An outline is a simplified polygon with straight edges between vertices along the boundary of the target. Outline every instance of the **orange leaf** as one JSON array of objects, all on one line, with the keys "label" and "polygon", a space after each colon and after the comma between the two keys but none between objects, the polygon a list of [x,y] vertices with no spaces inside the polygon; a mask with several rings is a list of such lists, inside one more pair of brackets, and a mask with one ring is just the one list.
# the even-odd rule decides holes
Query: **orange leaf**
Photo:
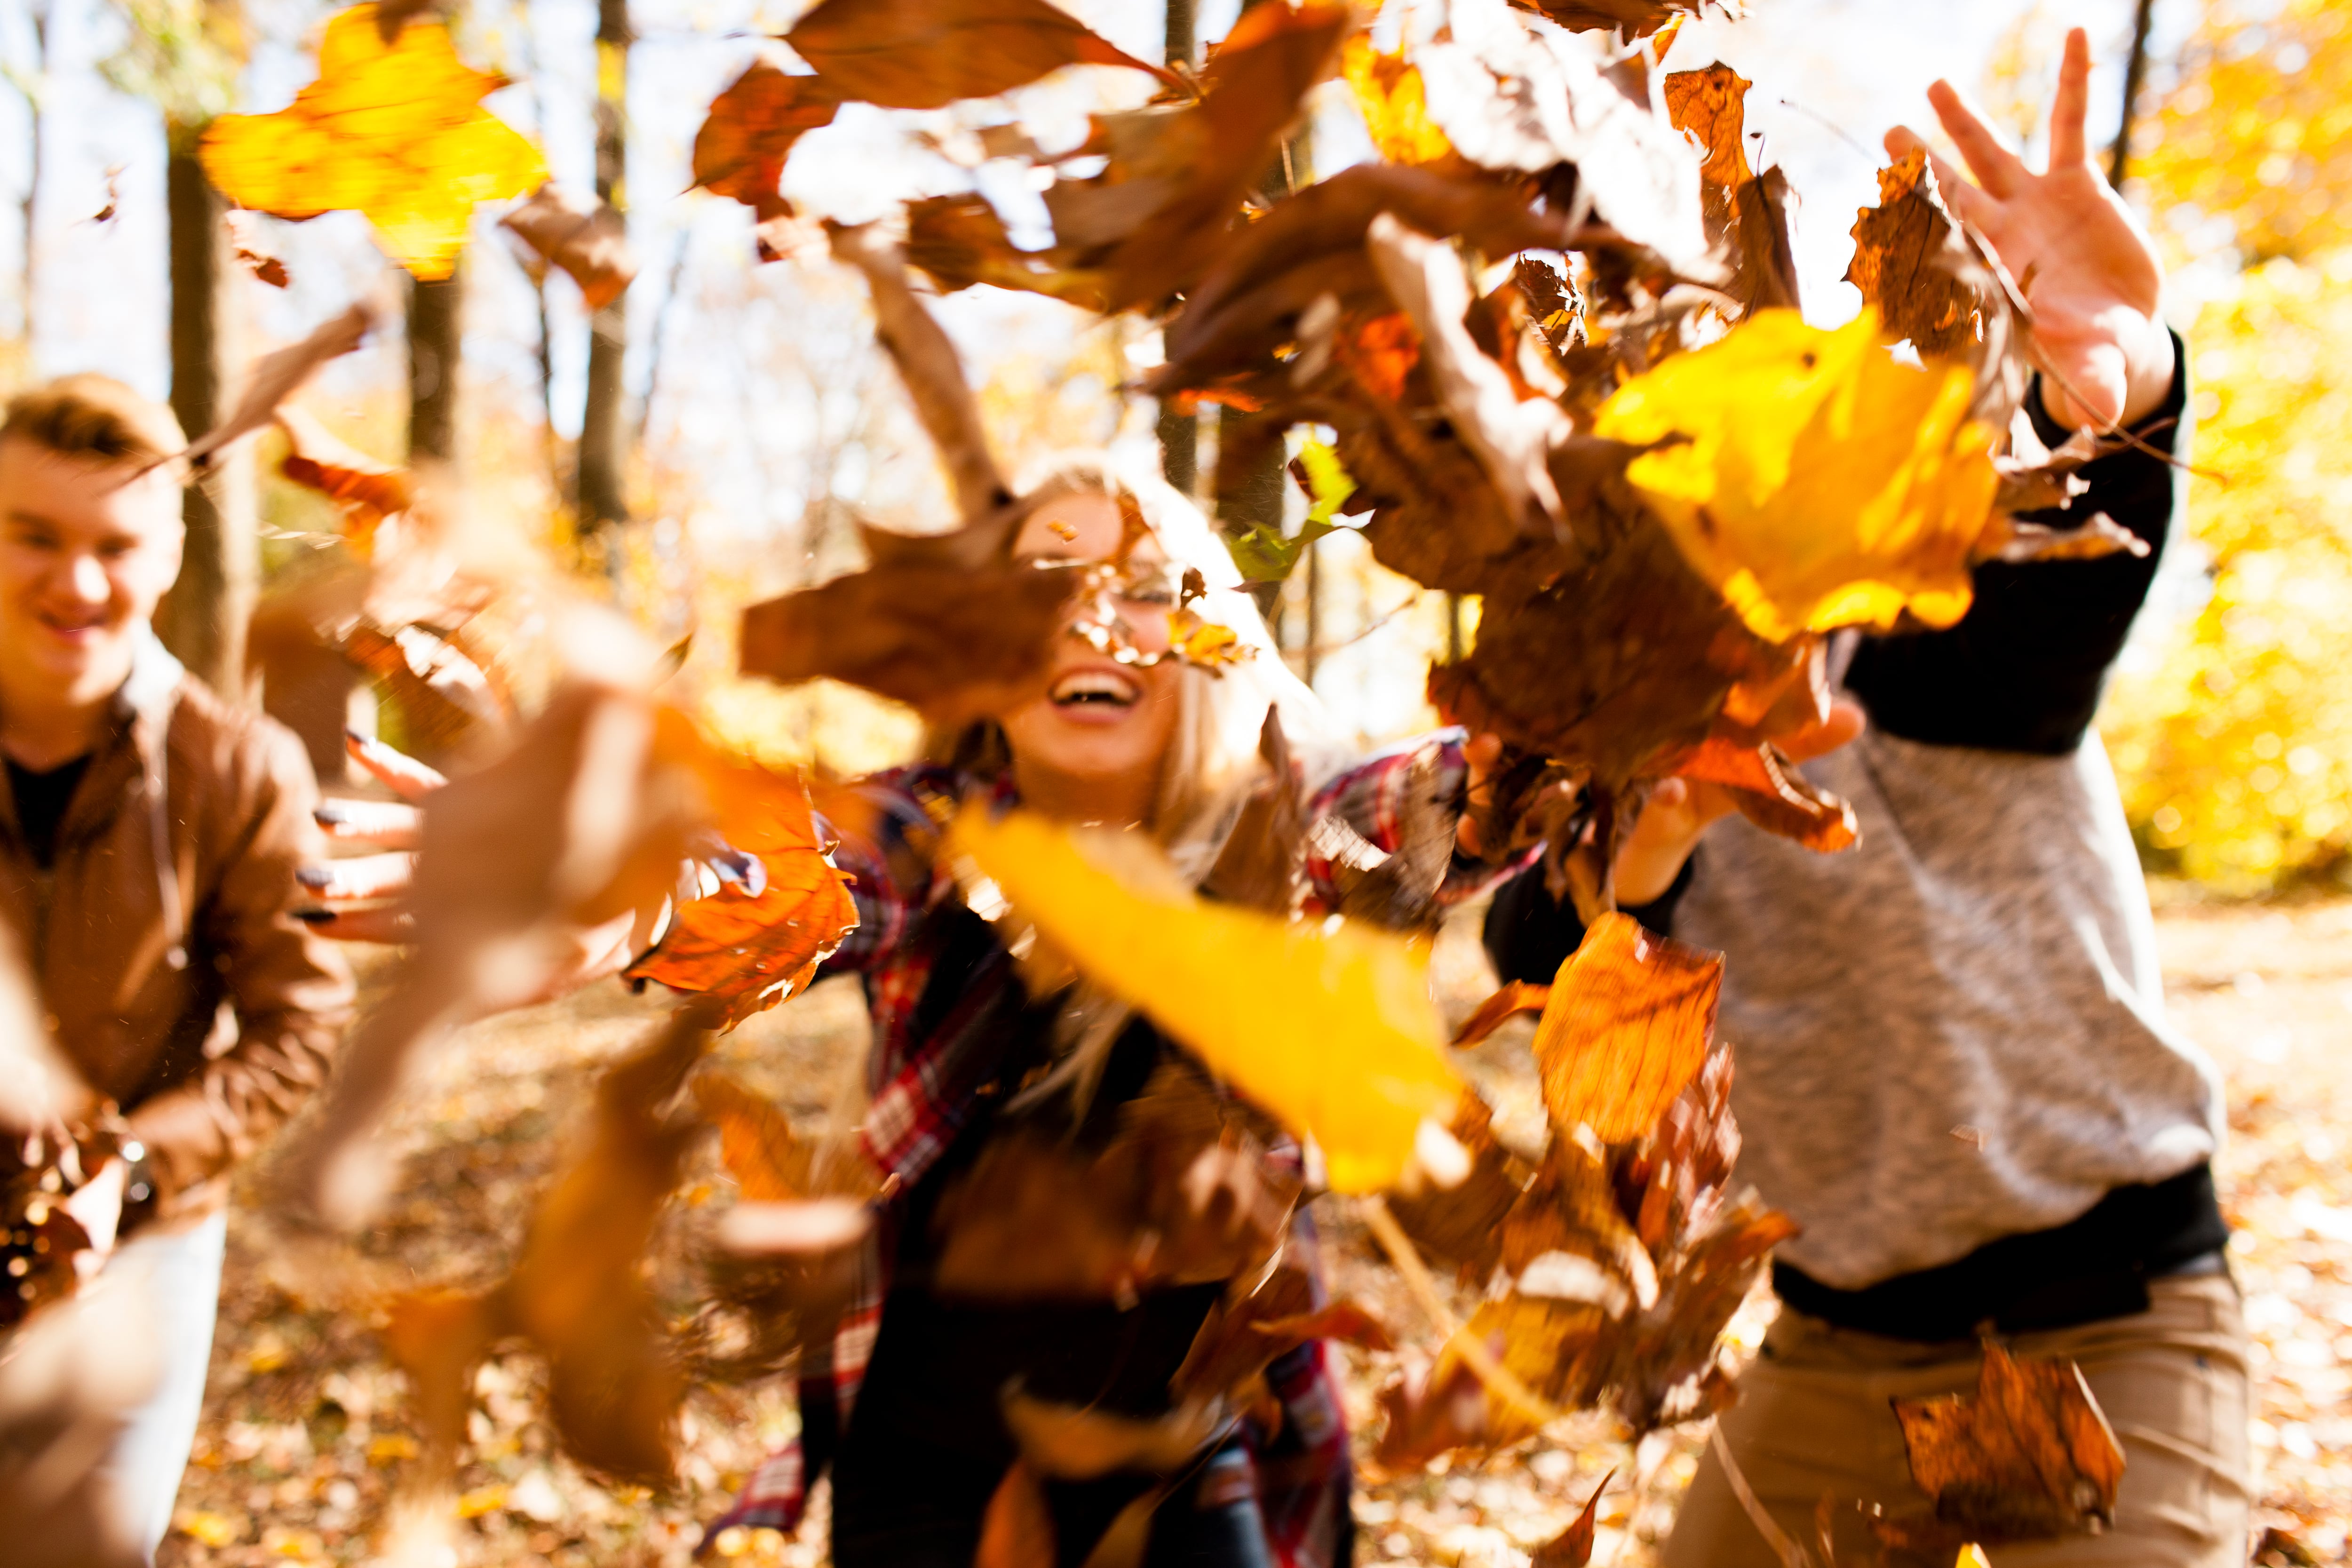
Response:
[{"label": "orange leaf", "polygon": [[530,200],[499,220],[543,261],[563,269],[580,286],[585,309],[592,313],[603,309],[625,292],[635,275],[636,264],[629,247],[626,220],[616,209],[595,196],[574,196],[551,184],[542,185]]},{"label": "orange leaf", "polygon": [[1576,1519],[1558,1536],[1534,1549],[1529,1568],[1585,1568],[1591,1562],[1594,1545],[1598,1503],[1615,1473],[1613,1469],[1600,1483]]},{"label": "orange leaf", "polygon": [[749,205],[761,224],[793,211],[779,191],[784,164],[793,145],[807,132],[832,122],[841,100],[833,84],[814,77],[790,75],[766,61],[755,61],[713,101],[692,147],[692,170],[694,185]]},{"label": "orange leaf", "polygon": [[1770,742],[1752,745],[1712,735],[1670,765],[1669,775],[1719,784],[1734,791],[1733,799],[1741,813],[1759,826],[1817,851],[1831,852],[1849,847],[1858,840],[1858,826],[1851,804],[1813,785]]},{"label": "orange leaf", "polygon": [[1751,84],[1720,61],[1703,69],[1671,73],[1664,80],[1664,98],[1673,126],[1695,137],[1706,155],[1701,176],[1715,186],[1732,188],[1752,176],[1744,148],[1744,96]]},{"label": "orange leaf", "polygon": [[533,146],[479,105],[506,79],[467,68],[457,56],[447,26],[438,21],[411,20],[388,40],[379,29],[377,6],[362,3],[331,19],[320,47],[318,76],[285,110],[268,115],[225,115],[213,121],[200,142],[200,160],[215,186],[241,205],[296,220],[345,208],[363,212],[391,256],[421,280],[449,277],[477,203],[518,195],[544,181],[547,168]]},{"label": "orange leaf", "polygon": [[2126,1458],[2076,1363],[2067,1360],[2020,1359],[1989,1338],[1975,1394],[1894,1402],[1913,1477],[1935,1503],[1937,1521],[1968,1531],[1964,1538],[1993,1542],[2083,1532],[2112,1519]]},{"label": "orange leaf", "polygon": [[1721,980],[1723,957],[1652,934],[1629,917],[1613,911],[1601,916],[1559,970],[1534,1042],[1546,1104],[1557,1127],[1564,1131],[1583,1122],[1604,1142],[1622,1142],[1646,1133],[1697,1073],[1706,1058]]},{"label": "orange leaf", "polygon": [[1507,1020],[1523,1012],[1544,1012],[1549,1005],[1551,986],[1513,980],[1486,998],[1460,1027],[1451,1043],[1457,1047],[1469,1047],[1486,1039]]},{"label": "orange leaf", "polygon": [[1067,65],[1088,64],[1136,68],[1178,86],[1170,73],[1126,53],[1045,0],[822,0],[785,35],[785,40],[844,97],[900,109],[940,109],[960,99],[993,97]]},{"label": "orange leaf", "polygon": [[796,778],[698,748],[694,754],[711,805],[714,826],[730,847],[759,856],[766,871],[766,886],[755,898],[730,882],[710,895],[677,904],[670,926],[655,950],[626,972],[630,979],[656,981],[674,990],[708,994],[724,1005],[728,1028],[804,989],[816,967],[856,925],[856,911],[840,873],[824,858],[805,792]]},{"label": "orange leaf", "polygon": [[320,492],[344,507],[351,540],[364,552],[378,522],[408,510],[414,500],[413,479],[406,470],[369,457],[338,439],[305,410],[287,405],[277,410],[276,420],[289,438],[289,451],[279,471],[291,481]]},{"label": "orange leaf", "polygon": [[1271,1319],[1250,1324],[1257,1333],[1299,1344],[1311,1340],[1336,1341],[1386,1353],[1396,1350],[1393,1339],[1383,1324],[1364,1307],[1351,1300],[1337,1300],[1311,1313]]},{"label": "orange leaf", "polygon": [[990,1500],[984,1514],[974,1568],[1051,1568],[1057,1562],[1053,1521],[1038,1475],[1024,1462],[1016,1460],[1008,1469]]},{"label": "orange leaf", "polygon": [[719,1130],[722,1159],[728,1173],[736,1180],[745,1199],[755,1202],[782,1202],[808,1196],[807,1156],[781,1110],[739,1080],[726,1075],[705,1071],[692,1084],[697,1104]]},{"label": "orange leaf", "polygon": [[963,195],[926,198],[906,204],[908,235],[905,256],[909,264],[925,271],[942,290],[952,292],[978,284],[1038,292],[1097,312],[1106,308],[1100,278],[1091,271],[1052,265],[1053,251],[1042,254],[1019,251],[1013,245],[1001,217],[982,195]]},{"label": "orange leaf", "polygon": [[1424,82],[1419,70],[1402,55],[1381,54],[1366,36],[1350,38],[1343,52],[1342,69],[1378,155],[1385,162],[1408,165],[1441,162],[1454,153],[1451,142],[1428,116]]}]

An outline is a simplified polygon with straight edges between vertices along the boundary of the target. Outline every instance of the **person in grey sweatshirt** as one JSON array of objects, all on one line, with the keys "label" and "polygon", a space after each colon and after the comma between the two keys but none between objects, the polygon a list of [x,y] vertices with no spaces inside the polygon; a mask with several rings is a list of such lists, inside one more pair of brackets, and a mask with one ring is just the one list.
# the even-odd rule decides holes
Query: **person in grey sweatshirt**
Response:
[{"label": "person in grey sweatshirt", "polygon": [[[2105,1563],[2215,1568],[2245,1562],[2248,1491],[2246,1340],[2210,1170],[2222,1131],[2222,1089],[2211,1062],[2167,1020],[2147,894],[2107,758],[2091,725],[2104,679],[2145,599],[2178,510],[2187,388],[2184,353],[2157,316],[2161,274],[2148,240],[2087,160],[2082,128],[2089,51],[2079,29],[2066,47],[2045,173],[2032,172],[1941,82],[1930,98],[1976,183],[1937,168],[1949,204],[1982,232],[2025,289],[2053,376],[2029,393],[2028,409],[2046,441],[2113,420],[2139,438],[2084,468],[2090,491],[2043,521],[2064,528],[2103,512],[2149,546],[2144,556],[1977,568],[1972,609],[1951,629],[1849,642],[1839,712],[1798,744],[1808,777],[1854,804],[1862,841],[1851,853],[1819,856],[1729,815],[1717,792],[1672,781],[1656,794],[1619,862],[1620,890],[1645,924],[1727,954],[1718,1028],[1735,1047],[1742,1173],[1804,1228],[1780,1250],[1772,1279],[1783,1307],[1688,1494],[1664,1561],[1672,1568],[1765,1568],[1786,1560],[1739,1499],[1725,1457],[1789,1541],[1811,1543],[1828,1517],[1842,1561],[1863,1555],[1884,1522],[1933,1511],[1910,1473],[1891,1400],[1975,1390],[1985,1332],[2021,1353],[2078,1362],[2127,1459],[2110,1530],[1992,1550],[2000,1568]],[[1502,889],[1488,915],[1486,942],[1503,977],[1549,981],[1582,931],[1532,875]],[[1918,142],[1899,129],[1887,141],[1898,156]]]}]

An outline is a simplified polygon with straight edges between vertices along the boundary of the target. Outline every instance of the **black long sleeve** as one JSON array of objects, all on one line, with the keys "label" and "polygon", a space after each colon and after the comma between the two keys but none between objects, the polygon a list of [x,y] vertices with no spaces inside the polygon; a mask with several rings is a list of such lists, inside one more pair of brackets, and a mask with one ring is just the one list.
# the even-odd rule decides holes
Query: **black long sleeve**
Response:
[{"label": "black long sleeve", "polygon": [[[1584,929],[1572,903],[1553,900],[1539,864],[1502,885],[1495,893],[1482,929],[1482,939],[1501,981],[1549,984],[1569,955],[1581,943]],[[1669,934],[1674,910],[1691,881],[1693,862],[1687,860],[1673,883],[1659,898],[1645,905],[1626,907],[1622,911],[1659,935]]]},{"label": "black long sleeve", "polygon": [[[2089,489],[2065,510],[2029,514],[2029,521],[2067,530],[2101,512],[2150,545],[2147,556],[2116,554],[2092,561],[1983,564],[1974,570],[1975,602],[1962,621],[1948,630],[1869,638],[1858,648],[1844,679],[1847,689],[1862,702],[1874,728],[1923,743],[2052,755],[2073,752],[2091,725],[2107,670],[2121,649],[2157,572],[2176,510],[2181,472],[2149,452],[2128,448],[2095,459],[2080,471]],[[2188,401],[2187,352],[2176,338],[2176,375],[2163,404],[2133,432],[2149,446],[2168,454],[2177,449]],[[2038,430],[2053,447],[2068,435],[2048,419],[2036,389],[2027,400]]]}]

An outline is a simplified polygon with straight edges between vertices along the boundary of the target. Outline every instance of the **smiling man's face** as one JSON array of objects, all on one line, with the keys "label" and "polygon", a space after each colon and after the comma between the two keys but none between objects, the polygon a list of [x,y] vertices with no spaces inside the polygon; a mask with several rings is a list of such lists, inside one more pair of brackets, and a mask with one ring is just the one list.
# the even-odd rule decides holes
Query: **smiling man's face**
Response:
[{"label": "smiling man's face", "polygon": [[183,538],[179,485],[165,467],[131,479],[138,466],[61,455],[30,439],[0,439],[0,696],[86,704],[109,696],[129,676],[137,627],[150,617],[179,572]]}]

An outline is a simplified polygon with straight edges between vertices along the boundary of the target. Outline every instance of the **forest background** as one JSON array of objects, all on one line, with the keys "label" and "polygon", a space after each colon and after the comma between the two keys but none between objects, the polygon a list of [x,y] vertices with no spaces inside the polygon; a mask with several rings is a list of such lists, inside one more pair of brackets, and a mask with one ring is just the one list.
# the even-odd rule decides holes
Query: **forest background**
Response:
[{"label": "forest background", "polygon": [[[462,53],[514,79],[488,106],[541,144],[560,183],[616,194],[641,275],[593,324],[570,279],[535,273],[484,206],[457,281],[417,290],[379,254],[357,213],[293,224],[250,216],[244,244],[284,264],[283,289],[229,267],[215,290],[214,355],[226,373],[360,296],[392,322],[312,388],[310,410],[364,452],[398,461],[412,444],[455,465],[478,524],[511,529],[606,574],[629,610],[670,637],[697,632],[688,675],[716,725],[773,756],[855,771],[891,759],[910,742],[912,721],[843,688],[782,692],[732,679],[733,609],[855,563],[853,515],[902,529],[939,525],[948,514],[934,461],[872,340],[864,292],[826,260],[758,265],[741,205],[689,190],[688,149],[707,103],[800,7],[782,0],[467,0],[456,16]],[[2168,252],[2172,319],[2194,348],[2198,464],[2186,547],[2177,548],[2101,716],[2149,868],[2232,897],[2337,885],[2352,871],[2352,698],[2334,678],[2351,654],[2352,402],[2352,6],[2336,0],[2000,0],[1924,15],[1894,0],[1769,0],[1738,21],[1712,16],[1684,32],[1674,64],[1723,58],[1753,80],[1748,125],[1805,196],[1794,235],[1810,316],[1828,326],[1851,317],[1849,214],[1872,199],[1876,142],[1940,74],[1972,88],[2015,132],[2030,133],[2067,26],[2086,26],[2099,52],[2092,133],[2113,138],[2136,23],[2147,55],[2126,188]],[[0,224],[0,393],[47,374],[99,368],[162,396],[173,386],[170,170],[213,112],[279,108],[311,73],[310,41],[329,7],[298,0],[5,0],[0,10],[0,177],[16,222]],[[1061,447],[1107,444],[1153,460],[1154,409],[1121,386],[1157,358],[1148,330],[982,287],[946,300],[940,312],[972,366],[1001,447],[1015,464]],[[1279,631],[1293,660],[1349,723],[1376,738],[1425,725],[1420,673],[1464,618],[1379,566],[1346,529],[1327,537],[1286,590]],[[918,115],[851,107],[792,161],[786,193],[810,213],[858,220],[910,194],[982,188],[1014,221],[1038,202],[978,158],[958,109]],[[326,502],[278,480],[268,444],[223,490],[232,534],[218,569],[233,594],[301,571],[336,546]],[[1016,95],[1027,122],[1074,124],[1134,82],[1078,69]],[[1344,83],[1325,87],[1303,152],[1324,174],[1370,153]],[[1121,47],[1154,57],[1166,40],[1161,0],[1086,0],[1070,7]],[[455,378],[403,338],[409,320],[455,350]],[[1200,0],[1195,36],[1221,37],[1239,0]]]}]

